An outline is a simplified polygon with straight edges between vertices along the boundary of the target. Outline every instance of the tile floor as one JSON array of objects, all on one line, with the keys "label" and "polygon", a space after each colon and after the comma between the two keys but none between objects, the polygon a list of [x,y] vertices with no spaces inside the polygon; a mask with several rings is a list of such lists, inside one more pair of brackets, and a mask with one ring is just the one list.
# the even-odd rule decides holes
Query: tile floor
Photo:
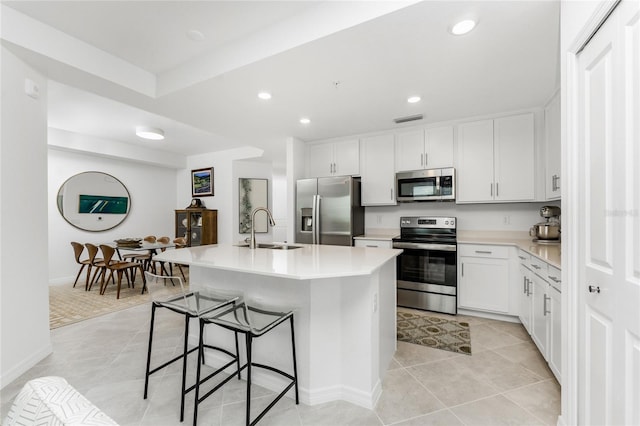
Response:
[{"label": "tile floor", "polygon": [[[560,409],[560,388],[532,341],[521,325],[473,317],[457,317],[471,323],[472,357],[401,342],[383,382],[383,393],[375,409],[369,410],[344,402],[329,403],[317,406],[295,405],[291,399],[283,398],[259,424],[266,425],[486,425],[555,425]],[[171,366],[151,377],[149,400],[143,400],[144,368],[148,335],[149,305],[142,305],[129,309],[53,330],[51,335],[55,352],[2,390],[0,395],[2,419],[6,416],[12,401],[25,382],[32,378],[48,375],[62,376],[91,401],[122,425],[179,425],[179,407],[180,365]],[[233,380],[203,403],[199,411],[199,425],[241,425],[244,420],[244,383]],[[164,311],[158,318],[154,351],[160,360],[180,351],[182,318]],[[270,402],[271,391],[255,387],[253,409]],[[188,396],[185,424],[192,424],[193,396]]]}]

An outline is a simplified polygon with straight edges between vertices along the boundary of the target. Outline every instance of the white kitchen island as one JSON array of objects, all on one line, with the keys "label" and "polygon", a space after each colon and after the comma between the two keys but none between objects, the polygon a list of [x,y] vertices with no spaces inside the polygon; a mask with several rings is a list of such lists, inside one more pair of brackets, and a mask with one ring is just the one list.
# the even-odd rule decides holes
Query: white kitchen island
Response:
[{"label": "white kitchen island", "polygon": [[[337,400],[344,400],[368,408],[373,408],[381,392],[381,380],[388,367],[396,348],[396,257],[402,250],[390,249],[295,244],[302,247],[292,250],[241,247],[219,244],[167,251],[157,255],[153,259],[190,265],[190,289],[202,287],[243,292],[249,297],[262,303],[294,308],[294,315],[300,398],[303,403],[311,405]],[[253,359],[292,372],[289,326],[280,326],[255,342]],[[208,326],[205,339],[208,343],[229,348],[233,348],[233,335],[215,326]],[[273,390],[282,389],[280,379],[257,369],[252,378],[255,383]],[[209,352],[206,359],[208,364],[216,365],[221,361]]]}]

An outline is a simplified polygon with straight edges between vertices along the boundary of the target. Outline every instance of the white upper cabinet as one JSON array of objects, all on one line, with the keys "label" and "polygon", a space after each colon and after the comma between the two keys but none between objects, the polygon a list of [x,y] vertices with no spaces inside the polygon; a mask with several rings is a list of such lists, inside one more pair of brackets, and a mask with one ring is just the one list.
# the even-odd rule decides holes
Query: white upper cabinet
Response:
[{"label": "white upper cabinet", "polygon": [[392,134],[361,138],[360,145],[361,197],[361,202],[363,206],[387,205],[396,205],[396,200],[394,190],[395,181],[394,162],[394,138]]},{"label": "white upper cabinet", "polygon": [[396,133],[396,172],[424,169],[453,167],[454,139],[452,126],[443,126],[434,128],[420,129],[404,132]]},{"label": "white upper cabinet", "polygon": [[490,120],[485,120],[460,124],[458,134],[457,199],[458,203],[469,203],[531,201],[535,200],[535,160],[534,117],[533,112]]},{"label": "white upper cabinet", "polygon": [[559,92],[549,103],[545,108],[544,114],[545,120],[545,154],[546,158],[545,165],[545,196],[547,200],[559,199],[561,196],[560,186],[561,182],[560,178],[561,174],[561,160],[560,119],[560,96]]},{"label": "white upper cabinet", "polygon": [[307,163],[308,177],[321,177],[332,176],[355,175],[359,175],[359,143],[358,139],[357,139],[330,142],[321,142],[311,143],[307,145]]}]

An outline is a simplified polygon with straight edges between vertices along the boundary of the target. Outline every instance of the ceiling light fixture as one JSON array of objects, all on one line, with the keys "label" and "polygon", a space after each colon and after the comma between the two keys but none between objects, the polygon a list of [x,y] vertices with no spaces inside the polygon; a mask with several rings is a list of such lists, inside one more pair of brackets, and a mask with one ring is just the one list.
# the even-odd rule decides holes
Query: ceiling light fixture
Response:
[{"label": "ceiling light fixture", "polygon": [[476,23],[475,21],[470,19],[466,19],[459,22],[452,26],[452,27],[450,31],[453,35],[463,35],[469,32],[474,29]]},{"label": "ceiling light fixture", "polygon": [[420,101],[421,99],[421,97],[419,96],[412,96],[407,99],[408,104],[409,103],[416,103]]},{"label": "ceiling light fixture", "polygon": [[304,117],[299,120],[301,124],[308,124],[312,121],[309,118],[305,117]]},{"label": "ceiling light fixture", "polygon": [[264,91],[263,92],[259,92],[257,96],[261,99],[266,100],[268,100],[272,98],[272,97],[271,93]]},{"label": "ceiling light fixture", "polygon": [[164,140],[164,132],[162,129],[144,126],[137,126],[136,129],[136,135],[141,138],[153,140]]}]

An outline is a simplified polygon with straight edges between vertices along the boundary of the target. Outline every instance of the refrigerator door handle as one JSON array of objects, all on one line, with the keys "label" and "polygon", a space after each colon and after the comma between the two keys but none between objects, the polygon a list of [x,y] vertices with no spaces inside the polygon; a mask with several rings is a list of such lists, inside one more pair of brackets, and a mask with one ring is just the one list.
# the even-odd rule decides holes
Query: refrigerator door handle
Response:
[{"label": "refrigerator door handle", "polygon": [[314,194],[312,204],[313,204],[312,209],[312,244],[318,244],[319,237],[318,233],[319,215],[318,217],[319,209],[319,196]]}]

